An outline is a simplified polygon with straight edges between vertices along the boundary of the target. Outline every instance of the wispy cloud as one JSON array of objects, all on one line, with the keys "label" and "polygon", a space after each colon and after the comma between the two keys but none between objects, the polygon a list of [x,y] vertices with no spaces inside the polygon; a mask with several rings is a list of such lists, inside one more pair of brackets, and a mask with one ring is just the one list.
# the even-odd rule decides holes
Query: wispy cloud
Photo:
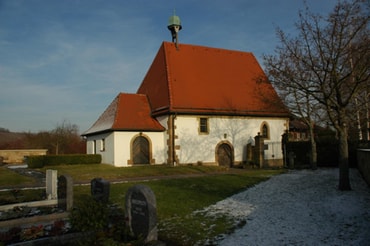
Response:
[{"label": "wispy cloud", "polygon": [[[170,40],[170,35],[166,27],[168,18],[175,8],[183,23],[179,38],[180,42],[215,47],[253,52],[259,60],[261,54],[272,52],[276,42],[273,24],[290,29],[298,10],[303,5],[299,1],[281,0],[278,7],[273,0],[252,1],[236,0],[231,2],[222,0],[188,1],[147,0],[127,1],[114,0],[110,1],[96,0],[61,1],[57,0],[2,0],[0,4],[0,125],[13,131],[35,131],[52,129],[58,122],[66,119],[79,126],[83,132],[94,122],[120,91],[135,93],[145,75],[163,40]],[[336,0],[321,1],[313,0],[308,3],[323,10],[330,10]]]}]

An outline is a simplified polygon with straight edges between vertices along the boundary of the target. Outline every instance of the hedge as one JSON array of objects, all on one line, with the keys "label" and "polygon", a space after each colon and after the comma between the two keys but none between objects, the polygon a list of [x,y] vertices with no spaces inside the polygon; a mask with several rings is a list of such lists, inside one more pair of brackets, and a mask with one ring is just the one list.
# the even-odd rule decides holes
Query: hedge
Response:
[{"label": "hedge", "polygon": [[44,162],[45,156],[28,156],[27,158],[26,156],[26,161],[28,165],[28,167],[33,168],[42,168],[44,166]]},{"label": "hedge", "polygon": [[45,166],[67,165],[82,164],[100,164],[101,162],[101,155],[93,154],[73,154],[71,155],[53,155],[35,156],[31,156],[27,157],[27,163],[29,168],[41,168]]}]

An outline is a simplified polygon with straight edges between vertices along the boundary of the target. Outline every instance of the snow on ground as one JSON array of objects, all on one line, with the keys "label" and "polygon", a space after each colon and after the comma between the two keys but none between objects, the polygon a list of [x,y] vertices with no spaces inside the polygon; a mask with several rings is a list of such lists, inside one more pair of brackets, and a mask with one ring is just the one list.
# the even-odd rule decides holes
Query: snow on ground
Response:
[{"label": "snow on ground", "polygon": [[243,192],[230,197],[211,206],[205,210],[210,214],[226,214],[240,220],[246,220],[246,224],[232,234],[226,236],[218,245],[224,246],[233,245],[342,245],[370,245],[370,189],[361,176],[357,169],[350,169],[350,178],[352,191],[341,191],[337,189],[339,173],[338,168],[329,169],[289,171],[285,174],[274,176],[267,181],[259,184]]}]

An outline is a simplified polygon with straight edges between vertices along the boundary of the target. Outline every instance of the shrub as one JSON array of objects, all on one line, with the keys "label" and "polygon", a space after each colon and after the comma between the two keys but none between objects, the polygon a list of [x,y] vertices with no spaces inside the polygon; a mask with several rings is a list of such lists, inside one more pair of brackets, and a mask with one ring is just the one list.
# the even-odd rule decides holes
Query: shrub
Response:
[{"label": "shrub", "polygon": [[71,164],[69,165],[78,164],[99,164],[101,161],[101,156],[99,155],[87,155],[75,154],[71,155],[49,155],[45,156],[44,166],[52,166],[64,164]]},{"label": "shrub", "polygon": [[70,165],[77,164],[97,164],[101,163],[101,155],[87,154],[74,154],[72,155],[55,155],[35,156],[31,156],[27,157],[27,163],[30,168],[41,168],[45,166],[54,166],[64,164]]},{"label": "shrub", "polygon": [[93,231],[97,232],[102,230],[108,226],[108,208],[107,204],[95,201],[91,196],[85,195],[76,205],[73,211],[71,212],[70,221],[74,230],[84,232]]},{"label": "shrub", "polygon": [[76,204],[70,215],[70,222],[74,231],[92,233],[90,237],[83,245],[123,245],[119,242],[131,242],[127,245],[144,245],[141,239],[136,240],[130,236],[128,228],[126,225],[126,218],[123,209],[117,206],[98,201],[87,195],[83,195]]}]

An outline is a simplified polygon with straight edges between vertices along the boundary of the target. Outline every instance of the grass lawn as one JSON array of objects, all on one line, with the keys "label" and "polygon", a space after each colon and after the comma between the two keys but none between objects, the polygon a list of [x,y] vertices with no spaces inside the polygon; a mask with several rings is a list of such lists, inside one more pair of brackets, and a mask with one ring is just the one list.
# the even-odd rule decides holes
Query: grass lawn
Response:
[{"label": "grass lawn", "polygon": [[[157,210],[159,225],[159,239],[166,242],[170,245],[205,245],[206,240],[211,239],[221,234],[229,233],[236,229],[240,221],[236,221],[232,218],[222,217],[213,218],[201,213],[194,214],[194,212],[213,204],[258,183],[266,180],[273,175],[280,174],[284,170],[241,170],[238,172],[223,172],[217,167],[212,167],[191,166],[187,167],[151,167],[150,170],[141,170],[148,167],[123,169],[124,174],[119,174],[116,167],[116,173],[109,177],[115,177],[118,175],[127,175],[132,178],[137,170],[139,176],[146,176],[151,169],[155,175],[163,175],[159,170],[164,170],[166,175],[175,174],[198,173],[212,172],[213,175],[197,177],[172,179],[165,179],[153,181],[115,184],[111,185],[110,196],[110,201],[124,208],[125,195],[128,188],[136,184],[143,184],[148,186],[154,191],[157,201]],[[90,186],[79,186],[74,188],[76,201],[83,198],[85,194],[90,194]],[[105,178],[103,174],[101,177]]]},{"label": "grass lawn", "polygon": [[10,186],[19,187],[17,186],[24,187],[25,185],[32,184],[34,181],[35,180],[29,177],[26,177],[6,168],[7,167],[0,166],[0,187],[5,186]]},{"label": "grass lawn", "polygon": [[[140,183],[149,186],[156,194],[159,235],[159,239],[170,245],[206,245],[206,241],[222,234],[229,233],[236,229],[240,222],[228,217],[210,217],[202,213],[193,213],[206,207],[267,179],[273,175],[280,174],[284,170],[266,170],[260,169],[240,170],[236,172],[230,172],[221,167],[191,166],[172,167],[168,166],[151,166],[120,168],[102,164],[100,165],[66,165],[49,167],[38,170],[45,172],[47,168],[58,170],[58,175],[65,174],[71,175],[75,183],[84,182],[90,182],[93,178],[100,177],[107,180],[122,180],[136,177],[182,175],[187,174],[201,174],[212,173],[212,175],[185,178],[161,179],[144,182],[135,182],[111,184],[110,189],[110,202],[117,204],[123,208],[127,189],[132,186]],[[7,177],[7,186],[11,181],[15,184],[33,182],[6,169],[0,169],[0,174]],[[90,194],[90,186],[74,186],[74,198],[76,203]]]},{"label": "grass lawn", "polygon": [[226,170],[224,167],[210,166],[186,166],[174,167],[166,165],[148,166],[122,167],[115,167],[111,165],[101,164],[95,165],[61,165],[50,167],[46,167],[36,170],[46,172],[47,169],[53,169],[58,171],[58,176],[62,174],[68,174],[77,182],[89,182],[93,179],[99,177],[108,180],[118,180],[141,177],[166,176],[176,175],[195,174],[213,173],[222,172]]},{"label": "grass lawn", "polygon": [[24,176],[17,173],[5,167],[1,166],[0,169],[0,187],[14,187],[14,189],[12,190],[0,192],[0,205],[15,203],[38,200],[43,194],[43,192],[39,191],[19,190],[18,188],[26,186],[35,182],[34,178]]}]

